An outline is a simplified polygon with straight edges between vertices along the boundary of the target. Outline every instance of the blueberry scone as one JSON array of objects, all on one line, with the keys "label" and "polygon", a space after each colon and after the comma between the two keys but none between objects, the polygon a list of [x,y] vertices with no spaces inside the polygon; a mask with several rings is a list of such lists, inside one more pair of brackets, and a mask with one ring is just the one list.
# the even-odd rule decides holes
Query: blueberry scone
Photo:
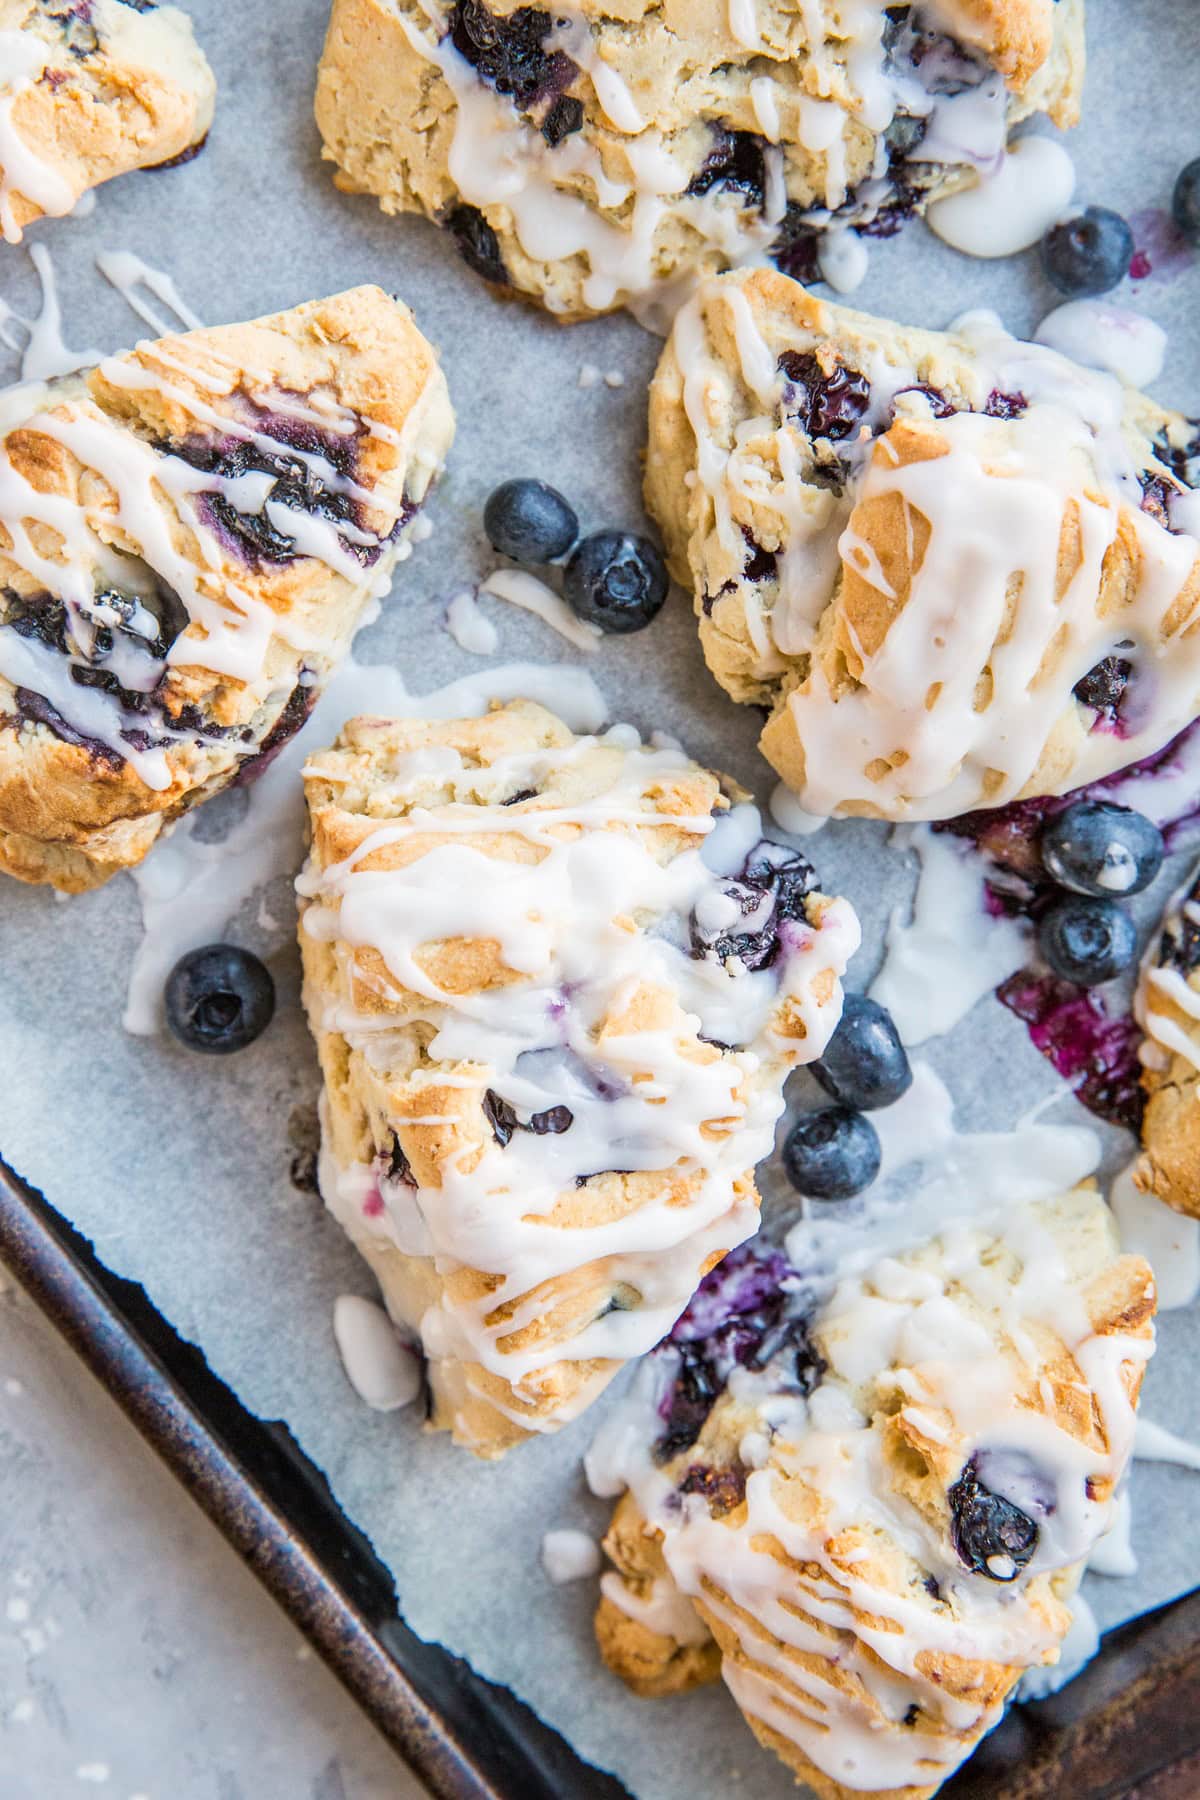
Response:
[{"label": "blueberry scone", "polygon": [[173,163],[200,149],[211,123],[216,88],[211,69],[195,42],[189,17],[176,6],[154,7],[153,0],[0,0],[0,233],[11,242],[20,241],[24,228],[39,217],[68,214],[84,192],[128,171]]},{"label": "blueberry scone", "polygon": [[554,1430],[581,1412],[627,1359],[649,1349],[677,1319],[703,1273],[757,1228],[754,1165],[770,1150],[787,1071],[820,1055],[841,1013],[840,976],[860,934],[848,904],[819,894],[811,867],[793,851],[762,838],[757,810],[665,738],[644,745],[630,726],[578,738],[543,707],[519,700],[469,720],[357,719],[305,768],[313,851],[299,885],[306,1003],[324,1074],[321,1191],[373,1268],[393,1316],[420,1337],[429,1365],[432,1422],[482,1456],[496,1456],[532,1433]]},{"label": "blueberry scone", "polygon": [[395,562],[409,553],[404,536],[446,453],[454,427],[444,376],[406,306],[377,289],[365,287],[253,322],[149,341],[82,374],[0,395],[0,871],[79,892],[140,861],[165,827],[192,805],[235,780],[248,780],[301,727],[369,602],[387,591]]},{"label": "blueberry scone", "polygon": [[612,10],[588,0],[549,8],[496,0],[334,0],[316,96],[316,117],[340,188],[376,195],[386,212],[422,212],[451,232],[469,266],[497,286],[536,299],[563,318],[586,317],[652,295],[680,279],[767,254],[795,275],[815,276],[818,248],[833,232],[889,235],[930,199],[999,162],[1011,124],[1040,109],[1065,126],[1076,120],[1083,65],[1082,0],[935,0],[914,7],[866,0],[676,0],[664,7],[637,0]]},{"label": "blueberry scone", "polygon": [[1081,369],[1053,351],[1010,338],[991,314],[966,315],[948,334],[903,327],[824,303],[774,270],[713,277],[680,312],[651,388],[646,491],[677,578],[693,590],[705,659],[732,697],[770,709],[760,747],[811,814],[936,820],[1030,796],[1063,794],[1156,752],[1200,713],[1200,505],[1196,426],[1105,375]]},{"label": "blueberry scone", "polygon": [[1200,1217],[1200,866],[1171,905],[1145,956],[1136,996],[1135,1013],[1144,1033],[1141,1055],[1147,1102],[1142,1125],[1143,1153],[1134,1172],[1137,1185],[1183,1213]]},{"label": "blueberry scone", "polygon": [[754,1733],[824,1800],[869,1793],[914,1800],[933,1794],[998,1719],[1006,1697],[1026,1670],[1057,1661],[1082,1561],[1112,1522],[1115,1491],[1131,1451],[1137,1395],[1153,1342],[1154,1285],[1148,1265],[1119,1253],[1110,1213],[1095,1190],[1009,1208],[1003,1218],[962,1218],[934,1240],[886,1257],[864,1252],[824,1299],[781,1252],[749,1245],[712,1273],[668,1341],[645,1364],[625,1413],[603,1429],[587,1461],[594,1488],[621,1498],[605,1544],[615,1568],[603,1577],[596,1633],[607,1664],[643,1695],[677,1692],[721,1675]]}]

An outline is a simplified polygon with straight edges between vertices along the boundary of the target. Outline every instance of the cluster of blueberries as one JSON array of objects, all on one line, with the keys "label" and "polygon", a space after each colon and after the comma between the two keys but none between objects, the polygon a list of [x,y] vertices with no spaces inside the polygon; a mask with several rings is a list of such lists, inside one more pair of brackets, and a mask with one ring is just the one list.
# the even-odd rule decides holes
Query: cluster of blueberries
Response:
[{"label": "cluster of blueberries", "polygon": [[494,549],[522,565],[547,566],[567,557],[563,573],[565,599],[579,617],[608,633],[627,634],[644,628],[660,611],[668,590],[668,576],[661,553],[651,541],[636,534],[604,529],[580,539],[577,514],[564,497],[553,486],[534,478],[517,478],[504,482],[490,494],[483,512],[484,529]]},{"label": "cluster of blueberries", "polygon": [[[1048,229],[1041,242],[1041,261],[1049,282],[1070,297],[1092,297],[1113,290],[1128,272],[1135,248],[1132,231],[1125,218],[1111,209],[1092,206],[1078,212]],[[1174,185],[1172,208],[1174,222],[1181,235],[1191,244],[1200,245],[1200,157],[1184,166]]]},{"label": "cluster of blueberries", "polygon": [[[1120,900],[1144,890],[1158,875],[1166,851],[1162,831],[1145,815],[1110,802],[1080,799],[1046,820],[1038,840],[1043,870],[1062,893],[1041,912],[1036,929],[1039,952],[1054,974],[1080,988],[1092,988],[1129,970],[1137,952],[1136,926]],[[812,1200],[840,1200],[859,1194],[878,1177],[881,1159],[879,1138],[866,1113],[896,1102],[912,1083],[909,1062],[889,1013],[875,1001],[853,994],[846,999],[843,1015],[823,1058],[812,1066],[817,1079],[837,1103],[799,1118],[783,1146],[783,1167],[794,1188]]]}]

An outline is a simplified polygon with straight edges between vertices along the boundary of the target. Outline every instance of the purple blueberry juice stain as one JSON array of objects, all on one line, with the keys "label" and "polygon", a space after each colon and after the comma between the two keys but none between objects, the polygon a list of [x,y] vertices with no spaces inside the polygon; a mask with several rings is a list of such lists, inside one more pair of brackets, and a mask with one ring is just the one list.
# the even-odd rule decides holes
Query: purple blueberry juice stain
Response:
[{"label": "purple blueberry juice stain", "polygon": [[[1034,1046],[1072,1086],[1079,1101],[1099,1117],[1137,1133],[1145,1104],[1138,1053],[1143,1034],[1130,1013],[1112,1014],[1099,993],[1075,985],[1034,966],[1019,970],[996,990],[998,1000],[1024,1022]],[[984,906],[991,917],[1023,918],[1034,924],[1062,893],[1043,870],[1038,839],[1044,822],[1079,799],[1108,799],[1132,780],[1177,775],[1181,758],[1200,734],[1200,721],[1196,721],[1159,751],[1090,785],[1061,796],[1038,797],[936,823],[932,829],[969,839],[991,866],[984,883]],[[1199,799],[1164,824],[1168,847],[1200,816]],[[1123,688],[1102,663],[1109,700],[1118,704]],[[1096,688],[1089,703],[1105,703],[1105,693]],[[1200,930],[1191,926],[1199,958]]]},{"label": "purple blueberry juice stain", "polygon": [[1141,1069],[1138,1053],[1143,1034],[1131,1015],[1111,1016],[1099,994],[1051,975],[1022,969],[996,989],[999,1000],[1026,1023],[1032,1043],[1070,1085],[1080,1102],[1098,1117],[1138,1133],[1146,1100],[1140,1083]]},{"label": "purple blueberry juice stain", "polygon": [[1146,208],[1130,214],[1128,222],[1136,245],[1129,269],[1130,279],[1139,283],[1144,281],[1170,283],[1195,266],[1196,250],[1179,231],[1170,212],[1161,208]]},{"label": "purple blueberry juice stain", "polygon": [[[778,564],[777,552],[768,550],[759,544],[748,527],[744,525],[739,529],[747,548],[747,557],[742,570],[743,579],[756,583],[776,576]],[[707,610],[711,611],[711,603]]]},{"label": "purple blueberry juice stain", "polygon": [[702,926],[694,914],[690,923],[691,952],[696,959],[711,958],[723,964],[732,959],[751,972],[772,966],[785,945],[784,926],[806,918],[805,898],[816,886],[816,873],[808,860],[789,847],[763,839],[750,851],[737,878],[726,883],[723,892],[737,905],[744,928],[736,921],[713,932]]},{"label": "purple blueberry juice stain", "polygon": [[820,229],[806,219],[805,209],[795,202],[789,202],[775,238],[768,252],[775,265],[782,273],[799,282],[809,284],[821,279],[819,257]]},{"label": "purple blueberry juice stain", "polygon": [[914,383],[897,391],[893,398],[891,410],[891,416],[894,422],[895,414],[895,402],[903,394],[912,393],[919,394],[925,397],[935,418],[943,418],[951,416],[958,410],[940,389],[925,383]]},{"label": "purple blueberry juice stain", "polygon": [[785,380],[784,406],[786,413],[800,421],[810,438],[842,441],[856,431],[869,405],[871,384],[864,374],[839,362],[827,373],[813,352],[786,351],[778,358],[778,367]]},{"label": "purple blueberry juice stain", "polygon": [[749,1243],[734,1250],[705,1277],[690,1304],[656,1352],[674,1357],[677,1368],[658,1409],[665,1428],[653,1447],[656,1460],[663,1464],[694,1444],[735,1367],[759,1371],[771,1363],[779,1392],[806,1396],[818,1385],[826,1366],[807,1335],[811,1304],[801,1277],[778,1249]]},{"label": "purple blueberry juice stain", "polygon": [[494,14],[479,0],[456,0],[450,15],[448,36],[456,49],[471,66],[481,81],[525,112],[549,103],[542,129],[552,147],[582,125],[583,109],[580,101],[565,110],[558,101],[579,73],[577,64],[561,49],[546,50],[545,43],[555,28],[554,14],[527,5],[505,15]]},{"label": "purple blueberry juice stain", "polygon": [[712,127],[716,141],[684,191],[690,196],[703,196],[718,187],[739,193],[748,202],[761,210],[764,202],[765,178],[764,141],[753,133],[728,129],[720,125]]},{"label": "purple blueberry juice stain", "polygon": [[1002,420],[1010,420],[1020,417],[1027,411],[1028,403],[1025,395],[1018,391],[1008,393],[994,388],[990,393],[983,409],[986,416]]},{"label": "purple blueberry juice stain", "polygon": [[269,768],[276,758],[303,727],[317,702],[319,692],[316,686],[296,684],[274,724],[255,754],[240,765],[232,785],[245,786],[255,781]]},{"label": "purple blueberry juice stain", "polygon": [[[342,479],[351,479],[356,465],[358,434],[340,434],[322,430],[305,421],[272,414],[247,402],[248,420],[257,435],[280,447],[267,449],[254,441],[233,436],[163,442],[158,449],[226,482],[254,472],[274,477],[260,512],[243,512],[221,491],[205,491],[196,496],[197,511],[225,549],[253,567],[291,563],[299,554],[295,540],[268,517],[267,503],[363,531],[363,510],[360,502],[328,481],[306,458],[320,458]],[[379,559],[381,543],[360,544],[339,532],[341,548],[365,569]],[[302,454],[288,455],[289,448]]]}]

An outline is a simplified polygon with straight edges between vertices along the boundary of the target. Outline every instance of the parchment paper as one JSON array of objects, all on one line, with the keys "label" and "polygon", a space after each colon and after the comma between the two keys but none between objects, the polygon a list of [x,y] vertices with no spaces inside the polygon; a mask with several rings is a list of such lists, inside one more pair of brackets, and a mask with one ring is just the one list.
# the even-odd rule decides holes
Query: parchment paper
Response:
[{"label": "parchment paper", "polygon": [[[277,887],[270,905],[289,931],[263,931],[256,900],[244,907],[229,935],[269,953],[282,1005],[271,1031],[240,1057],[213,1061],[121,1030],[126,974],[140,934],[135,890],[125,877],[98,893],[60,905],[50,893],[4,881],[0,924],[0,1152],[93,1240],[106,1264],[135,1280],[257,1414],[286,1421],[393,1571],[407,1621],[517,1691],[599,1765],[617,1772],[642,1800],[691,1800],[702,1768],[706,1790],[774,1798],[795,1792],[785,1770],[755,1747],[722,1690],[653,1705],[635,1700],[600,1667],[591,1639],[592,1584],[553,1589],[538,1567],[541,1536],[552,1525],[602,1529],[608,1508],[585,1495],[578,1463],[611,1397],[575,1426],[490,1468],[421,1431],[415,1415],[373,1415],[350,1393],[333,1345],[329,1314],[339,1292],[371,1290],[366,1272],[317,1201],[290,1184],[289,1115],[315,1098],[317,1070],[300,1013],[286,893]],[[194,21],[221,83],[213,139],[197,162],[175,171],[132,176],[101,191],[93,217],[38,226],[29,238],[52,248],[70,341],[112,351],[143,331],[93,267],[98,250],[128,248],[173,273],[190,304],[210,323],[250,317],[367,280],[403,294],[443,353],[460,426],[450,470],[431,510],[435,534],[400,571],[393,598],[356,647],[361,661],[396,660],[415,693],[479,667],[440,628],[445,598],[493,564],[480,530],[481,502],[495,482],[521,472],[551,477],[574,499],[585,526],[640,523],[638,453],[644,430],[644,386],[659,346],[627,318],[565,329],[514,301],[502,303],[463,269],[451,245],[423,221],[387,221],[371,202],[336,195],[310,117],[326,0],[193,0]],[[1200,40],[1194,0],[1148,6],[1089,0],[1091,61],[1084,127],[1072,137],[1082,196],[1128,213],[1166,204],[1177,167],[1200,147],[1179,125],[1195,116]],[[678,593],[645,635],[607,642],[590,664],[617,716],[676,731],[698,757],[729,769],[767,798],[773,779],[755,750],[756,716],[727,702],[702,668],[689,603]],[[877,247],[858,304],[938,326],[969,305],[992,305],[1015,331],[1030,331],[1054,302],[1031,254],[992,265],[955,256],[919,225]],[[1195,1474],[1143,1464],[1134,1478],[1135,1578],[1089,1580],[1089,1596],[1104,1627],[1200,1582]],[[957,1031],[923,1051],[953,1087],[966,1125],[1004,1127],[1054,1082],[1018,1023],[989,997]],[[808,843],[830,891],[846,891],[861,909],[866,937],[851,980],[864,987],[874,970],[888,909],[908,892],[913,872],[873,825],[830,827]],[[1161,396],[1200,413],[1200,264],[1193,258],[1181,276],[1116,295],[1153,312],[1172,334]],[[1182,1434],[1200,1434],[1200,1311],[1166,1316],[1143,1411]],[[490,601],[505,659],[581,660],[542,624]],[[2,249],[0,291],[21,312],[37,311],[37,282],[24,251]],[[624,387],[577,388],[582,363],[623,373]],[[1109,1132],[1114,1158],[1128,1155],[1128,1140]],[[1070,1098],[1060,1116],[1085,1120]]]}]

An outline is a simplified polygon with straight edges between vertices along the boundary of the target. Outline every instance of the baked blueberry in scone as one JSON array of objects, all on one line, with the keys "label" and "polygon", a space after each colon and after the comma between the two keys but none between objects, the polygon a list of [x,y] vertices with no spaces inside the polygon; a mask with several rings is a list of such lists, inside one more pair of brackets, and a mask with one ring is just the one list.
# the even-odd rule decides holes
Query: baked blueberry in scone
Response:
[{"label": "baked blueberry in scone", "polygon": [[1134,1011],[1145,1035],[1141,1050],[1146,1106],[1142,1124],[1143,1153],[1135,1169],[1136,1184],[1183,1213],[1200,1217],[1200,866],[1173,901],[1145,953]]},{"label": "baked blueberry in scone", "polygon": [[1052,350],[1011,339],[991,314],[968,315],[949,333],[916,330],[826,304],[773,270],[716,276],[680,312],[651,387],[646,493],[677,578],[693,589],[705,659],[733,698],[770,708],[760,747],[811,814],[939,820],[1037,795],[1061,795],[1155,753],[1200,713],[1200,500],[1195,491],[1194,425],[1105,375],[1080,368]]},{"label": "baked blueberry in scone", "polygon": [[195,40],[190,18],[176,6],[155,7],[152,0],[0,0],[0,235],[19,242],[24,227],[43,215],[65,215],[85,191],[133,169],[156,167],[187,158],[201,147],[212,120],[216,82]]},{"label": "baked blueberry in scone", "polygon": [[587,1461],[594,1488],[620,1499],[605,1544],[615,1569],[604,1576],[596,1632],[606,1663],[643,1695],[673,1694],[721,1675],[756,1736],[824,1800],[871,1794],[914,1800],[932,1795],[991,1727],[1023,1672],[1058,1659],[1082,1562],[1112,1521],[1114,1496],[1131,1452],[1138,1388],[1153,1345],[1154,1284],[1147,1264],[1119,1252],[1111,1216],[1098,1192],[1084,1186],[1063,1196],[953,1223],[939,1238],[885,1257],[865,1250],[829,1292],[775,1249],[750,1244],[713,1271],[667,1341],[647,1361],[615,1422],[604,1427]]},{"label": "baked blueberry in scone", "polygon": [[629,726],[579,738],[543,707],[517,700],[477,719],[357,719],[305,768],[313,850],[299,885],[306,1002],[324,1073],[321,1193],[374,1269],[392,1315],[420,1337],[428,1360],[432,1424],[487,1458],[576,1417],[628,1359],[649,1349],[676,1321],[704,1272],[757,1228],[754,1167],[770,1150],[787,1071],[822,1054],[841,1010],[840,976],[860,937],[852,909],[819,893],[812,867],[793,850],[763,838],[756,808],[663,737],[644,744]]},{"label": "baked blueberry in scone", "polygon": [[189,807],[235,780],[249,780],[301,726],[371,600],[386,592],[409,525],[442,464],[454,430],[444,375],[406,306],[376,288],[363,287],[253,322],[149,341],[82,374],[0,396],[0,871],[75,893],[139,862],[165,827]]},{"label": "baked blueberry in scone", "polygon": [[1083,68],[1082,0],[932,0],[927,6],[824,0],[635,0],[614,10],[588,0],[550,8],[501,0],[334,0],[317,89],[316,116],[340,188],[376,195],[386,212],[422,212],[450,233],[468,265],[499,288],[536,299],[564,318],[586,317],[643,298],[672,281],[766,254],[795,276],[814,277],[821,235],[833,229],[888,236],[931,199],[999,160],[1010,124],[1040,109],[1064,126],[1076,121]]}]

